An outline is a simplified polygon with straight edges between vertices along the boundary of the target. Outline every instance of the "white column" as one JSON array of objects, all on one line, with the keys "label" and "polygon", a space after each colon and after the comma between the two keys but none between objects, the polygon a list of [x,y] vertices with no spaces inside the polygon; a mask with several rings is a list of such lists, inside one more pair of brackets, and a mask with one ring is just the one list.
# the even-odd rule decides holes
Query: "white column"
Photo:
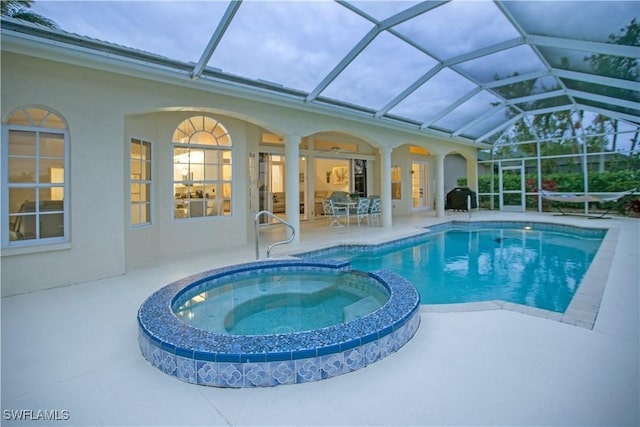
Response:
[{"label": "white column", "polygon": [[436,217],[445,217],[445,205],[444,182],[444,155],[440,154],[434,154],[435,165],[436,169]]},{"label": "white column", "polygon": [[380,176],[381,193],[381,209],[382,227],[392,227],[392,206],[391,183],[391,158],[392,148],[386,147],[381,147],[378,149],[380,157],[380,171],[381,177]]},{"label": "white column", "polygon": [[299,243],[300,239],[300,221],[299,206],[300,202],[299,191],[299,150],[300,136],[294,134],[284,136],[285,152],[285,195],[286,193],[285,207],[286,219],[288,223],[292,225],[295,230],[295,237],[293,241],[294,244]]}]

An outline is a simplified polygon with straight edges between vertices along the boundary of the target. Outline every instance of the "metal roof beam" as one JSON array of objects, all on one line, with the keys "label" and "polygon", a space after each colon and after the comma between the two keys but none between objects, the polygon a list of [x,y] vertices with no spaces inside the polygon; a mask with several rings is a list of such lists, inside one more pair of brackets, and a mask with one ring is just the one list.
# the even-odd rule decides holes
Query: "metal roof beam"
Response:
[{"label": "metal roof beam", "polygon": [[519,83],[524,81],[537,79],[546,76],[550,75],[548,71],[544,70],[545,71],[538,71],[534,72],[511,77],[492,81],[481,85],[483,88],[488,89],[505,86],[512,84]]},{"label": "metal roof beam", "polygon": [[523,114],[521,113],[510,119],[504,123],[501,124],[495,127],[486,133],[477,138],[477,141],[481,141],[488,138],[490,136],[504,129],[505,130],[511,126],[523,117]]},{"label": "metal roof beam", "polygon": [[631,109],[640,110],[640,103],[626,100],[618,98],[614,98],[602,95],[586,92],[568,89],[568,94],[576,98],[591,100],[593,101]]},{"label": "metal roof beam", "polygon": [[640,118],[637,116],[605,109],[598,107],[578,103],[578,107],[581,109],[597,113],[605,116],[619,119],[629,123],[635,126],[640,126]]},{"label": "metal roof beam", "polygon": [[476,87],[475,89],[469,92],[460,98],[458,100],[442,111],[435,117],[429,121],[422,124],[421,128],[425,129],[441,119],[462,104],[477,94],[481,91],[481,87]]},{"label": "metal roof beam", "polygon": [[571,110],[574,111],[576,107],[573,103],[564,105],[549,107],[533,110],[529,110],[524,112],[525,116],[545,114],[561,111]]},{"label": "metal roof beam", "polygon": [[485,56],[505,50],[522,45],[525,39],[524,37],[518,37],[513,39],[508,40],[480,49],[475,50],[449,59],[444,61],[443,65],[448,67],[454,65],[474,59]]},{"label": "metal roof beam", "polygon": [[204,68],[210,59],[213,53],[222,39],[224,34],[228,28],[241,4],[243,0],[232,0],[228,6],[216,29],[212,35],[210,40],[204,50],[199,61],[194,68],[192,74],[192,79],[196,79],[199,78]]},{"label": "metal roof beam", "polygon": [[342,59],[324,78],[306,98],[306,102],[311,102],[334,80],[375,38],[381,31],[380,27],[376,26],[371,29]]},{"label": "metal roof beam", "polygon": [[605,86],[610,86],[637,92],[640,88],[637,81],[633,81],[627,80],[604,76],[590,74],[586,73],[553,68],[552,67],[551,74],[560,78],[563,78],[597,84]]},{"label": "metal roof beam", "polygon": [[437,73],[444,68],[441,64],[437,64],[421,77],[397,96],[394,98],[386,105],[377,112],[374,117],[378,118],[379,117],[387,113],[391,109],[401,102],[412,93],[429,80]]},{"label": "metal roof beam", "polygon": [[482,121],[502,110],[504,110],[506,105],[502,103],[498,105],[491,108],[480,115],[465,125],[459,128],[452,133],[453,136],[459,136],[460,134],[476,125]]},{"label": "metal roof beam", "polygon": [[[337,77],[381,32],[434,8],[446,3],[446,1],[439,1],[437,2],[423,2],[398,13],[383,21],[374,22],[375,25],[325,77],[311,93],[306,97],[306,102],[310,102],[317,98],[321,92],[337,78]],[[353,7],[349,4],[345,2],[339,2],[353,11]]]},{"label": "metal roof beam", "polygon": [[528,35],[526,38],[528,43],[538,46],[544,46],[557,48],[584,51],[591,53],[635,58],[639,56],[640,50],[637,46],[622,45],[610,43],[597,42],[562,38],[537,35]]},{"label": "metal roof beam", "polygon": [[507,103],[510,105],[514,105],[520,103],[529,102],[538,100],[548,98],[565,95],[567,95],[567,90],[560,89],[558,90],[532,95],[516,98],[509,99]]}]

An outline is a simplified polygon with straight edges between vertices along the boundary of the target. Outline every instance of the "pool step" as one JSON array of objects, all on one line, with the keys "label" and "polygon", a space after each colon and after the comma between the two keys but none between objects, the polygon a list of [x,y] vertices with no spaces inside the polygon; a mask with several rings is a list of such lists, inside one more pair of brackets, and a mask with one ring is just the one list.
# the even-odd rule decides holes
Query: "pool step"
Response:
[{"label": "pool step", "polygon": [[344,322],[346,322],[360,318],[380,308],[380,303],[374,296],[368,296],[364,298],[343,308],[343,314]]}]

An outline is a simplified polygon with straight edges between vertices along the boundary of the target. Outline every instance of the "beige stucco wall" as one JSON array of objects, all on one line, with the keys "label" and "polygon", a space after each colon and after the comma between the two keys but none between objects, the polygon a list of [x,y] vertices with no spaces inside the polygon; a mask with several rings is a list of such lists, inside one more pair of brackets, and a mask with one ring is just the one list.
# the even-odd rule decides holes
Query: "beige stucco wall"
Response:
[{"label": "beige stucco wall", "polygon": [[[445,153],[457,144],[373,125],[338,114],[319,114],[303,107],[290,107],[207,91],[195,84],[171,84],[2,51],[2,119],[15,109],[27,105],[42,106],[56,111],[68,122],[70,139],[70,245],[61,250],[41,250],[18,254],[13,249],[2,250],[2,295],[9,295],[123,274],[126,270],[169,257],[208,251],[214,256],[216,248],[247,244],[252,238],[252,216],[248,209],[248,153],[257,153],[260,136],[265,131],[298,139],[323,132],[344,133],[367,142],[369,152],[380,146],[399,147],[409,143],[424,146],[432,152]],[[172,220],[171,134],[176,125],[187,116],[204,112],[221,120],[230,132],[233,142],[233,216],[178,223]],[[131,137],[153,141],[154,202],[152,226],[132,229],[129,225],[128,200],[128,144]],[[377,165],[374,171],[375,190],[380,191]],[[460,145],[457,150],[472,150]]]}]

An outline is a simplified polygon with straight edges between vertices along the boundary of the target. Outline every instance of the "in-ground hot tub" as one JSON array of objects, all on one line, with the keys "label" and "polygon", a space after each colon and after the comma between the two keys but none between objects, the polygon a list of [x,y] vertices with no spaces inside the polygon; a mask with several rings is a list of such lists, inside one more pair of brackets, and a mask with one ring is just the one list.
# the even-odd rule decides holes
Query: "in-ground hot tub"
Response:
[{"label": "in-ground hot tub", "polygon": [[[187,382],[218,387],[249,387],[299,383],[325,379],[365,367],[398,350],[413,336],[419,325],[419,296],[414,287],[403,278],[385,269],[366,273],[350,271],[348,262],[301,260],[292,259],[249,263],[213,270],[185,278],[160,289],[144,302],[138,311],[139,343],[142,354],[150,363],[166,373]],[[329,324],[299,324],[290,320],[314,316],[337,309],[342,317],[339,322],[330,314]],[[257,306],[271,310],[276,305],[276,312],[287,312],[284,317],[270,316],[247,307]],[[252,331],[251,326],[247,329],[247,318],[249,325],[271,324],[268,330]],[[286,290],[292,280],[277,281],[273,278],[298,277],[303,280],[294,280],[292,289]],[[212,306],[199,305],[208,299],[215,300]],[[316,305],[320,307],[316,312],[303,311]],[[301,301],[300,307],[290,307],[295,300]],[[265,278],[264,282],[253,282],[254,277]],[[243,284],[236,290],[232,287],[235,282]],[[195,323],[197,317],[204,318],[204,323]],[[219,299],[225,292],[230,299]]]}]

